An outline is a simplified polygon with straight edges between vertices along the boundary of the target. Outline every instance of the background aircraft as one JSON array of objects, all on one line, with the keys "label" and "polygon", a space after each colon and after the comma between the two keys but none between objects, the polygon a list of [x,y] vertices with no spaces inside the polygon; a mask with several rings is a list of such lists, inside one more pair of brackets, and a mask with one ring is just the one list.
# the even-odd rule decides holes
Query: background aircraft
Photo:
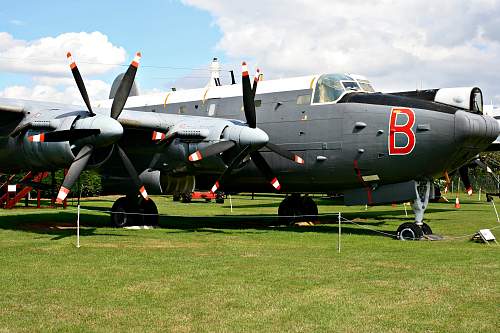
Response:
[{"label": "background aircraft", "polygon": [[[194,187],[230,191],[264,192],[279,191],[292,194],[283,200],[278,211],[279,216],[317,215],[317,207],[311,198],[299,194],[332,192],[343,193],[347,205],[365,204],[372,205],[414,200],[415,223],[402,224],[397,232],[409,231],[416,238],[433,231],[422,220],[429,199],[432,179],[459,167],[487,148],[499,135],[499,126],[493,118],[482,115],[482,94],[479,88],[461,88],[437,89],[430,93],[413,92],[388,94],[365,92],[354,78],[344,74],[327,74],[258,83],[258,77],[251,85],[247,65],[243,65],[242,84],[181,91],[154,95],[129,97],[140,58],[138,54],[121,80],[112,99],[92,106],[76,64],[68,53],[73,74],[87,108],[69,105],[0,99],[0,110],[2,117],[0,152],[1,171],[69,169],[58,195],[59,201],[64,199],[85,167],[99,167],[103,175],[122,179],[126,195],[115,202],[112,209],[112,222],[118,226],[140,222],[155,223],[158,219],[156,206],[146,193],[165,193],[193,191]],[[147,215],[127,214],[141,212]]]}]

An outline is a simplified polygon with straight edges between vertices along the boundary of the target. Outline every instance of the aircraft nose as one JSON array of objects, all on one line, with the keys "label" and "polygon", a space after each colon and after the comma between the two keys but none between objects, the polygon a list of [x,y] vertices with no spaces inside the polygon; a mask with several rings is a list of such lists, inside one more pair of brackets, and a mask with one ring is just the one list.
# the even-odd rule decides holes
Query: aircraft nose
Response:
[{"label": "aircraft nose", "polygon": [[500,129],[498,122],[494,118],[463,111],[457,111],[455,114],[455,141],[459,143],[463,143],[467,148],[480,150],[481,151],[485,149],[498,137]]}]

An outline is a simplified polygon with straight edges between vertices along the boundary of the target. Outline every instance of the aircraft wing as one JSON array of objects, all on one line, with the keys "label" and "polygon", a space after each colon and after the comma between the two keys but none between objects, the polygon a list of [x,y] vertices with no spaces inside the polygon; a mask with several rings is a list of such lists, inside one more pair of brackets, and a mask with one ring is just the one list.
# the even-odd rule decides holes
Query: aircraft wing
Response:
[{"label": "aircraft wing", "polygon": [[20,122],[24,119],[26,112],[23,106],[15,105],[0,104],[0,136],[6,136],[10,135],[13,130],[18,126]]}]

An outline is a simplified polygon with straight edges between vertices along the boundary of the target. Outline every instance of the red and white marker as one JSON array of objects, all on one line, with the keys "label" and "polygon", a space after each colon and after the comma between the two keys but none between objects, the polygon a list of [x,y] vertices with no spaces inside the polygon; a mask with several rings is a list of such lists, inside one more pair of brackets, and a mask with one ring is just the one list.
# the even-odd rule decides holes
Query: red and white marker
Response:
[{"label": "red and white marker", "polygon": [[36,135],[30,136],[28,137],[28,141],[33,142],[44,142],[45,138],[44,133],[41,133]]},{"label": "red and white marker", "polygon": [[469,186],[466,190],[467,193],[470,197],[473,193],[473,190],[471,186]]},{"label": "red and white marker", "polygon": [[298,155],[294,155],[294,161],[299,164],[304,164],[304,160],[299,156]]},{"label": "red and white marker", "polygon": [[70,190],[62,186],[61,187],[56,200],[56,203],[60,204],[61,203],[65,200],[67,196],[70,191]]},{"label": "red and white marker", "polygon": [[147,192],[144,186],[142,186],[139,190],[140,193],[143,198],[147,200],[149,199]]},{"label": "red and white marker", "polygon": [[72,55],[69,51],[67,54],[67,58],[70,64],[70,68],[73,69],[76,67],[76,64],[72,57]]},{"label": "red and white marker", "polygon": [[245,61],[244,63],[243,61],[242,66],[242,76],[246,77],[249,76],[248,69],[248,67]]},{"label": "red and white marker", "polygon": [[272,182],[270,182],[273,187],[277,190],[279,191],[281,188],[281,186],[277,178],[275,177],[276,178],[272,178],[274,179],[270,181]]},{"label": "red and white marker", "polygon": [[190,160],[188,161],[194,162],[202,159],[203,158],[201,153],[198,151],[196,151],[196,152],[190,155],[188,159]]},{"label": "red and white marker", "polygon": [[219,181],[216,181],[216,182],[212,187],[210,191],[213,193],[215,193],[218,189],[220,186]]},{"label": "red and white marker", "polygon": [[156,141],[165,139],[166,135],[166,133],[159,132],[155,131],[153,131],[152,138],[153,141]]},{"label": "red and white marker", "polygon": [[458,196],[457,195],[455,202],[455,207],[456,209],[460,209],[461,208]]},{"label": "red and white marker", "polygon": [[139,66],[140,61],[141,57],[142,56],[140,52],[137,52],[136,55],[133,60],[131,64],[133,67],[138,68]]}]

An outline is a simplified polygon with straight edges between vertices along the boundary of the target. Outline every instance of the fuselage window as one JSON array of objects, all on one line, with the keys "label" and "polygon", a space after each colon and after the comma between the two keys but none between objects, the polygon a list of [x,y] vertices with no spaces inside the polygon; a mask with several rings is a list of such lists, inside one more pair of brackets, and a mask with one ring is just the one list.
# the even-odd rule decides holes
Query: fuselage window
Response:
[{"label": "fuselage window", "polygon": [[309,95],[300,95],[297,97],[297,101],[296,104],[299,105],[306,105],[310,104],[311,100],[311,96]]},{"label": "fuselage window", "polygon": [[262,103],[262,100],[255,100],[255,107],[261,107]]},{"label": "fuselage window", "polygon": [[188,108],[184,105],[182,106],[180,106],[179,109],[179,114],[183,114],[186,113],[187,109]]},{"label": "fuselage window", "polygon": [[216,105],[215,103],[211,103],[210,105],[209,103],[208,109],[207,111],[209,116],[213,116],[215,115]]}]

